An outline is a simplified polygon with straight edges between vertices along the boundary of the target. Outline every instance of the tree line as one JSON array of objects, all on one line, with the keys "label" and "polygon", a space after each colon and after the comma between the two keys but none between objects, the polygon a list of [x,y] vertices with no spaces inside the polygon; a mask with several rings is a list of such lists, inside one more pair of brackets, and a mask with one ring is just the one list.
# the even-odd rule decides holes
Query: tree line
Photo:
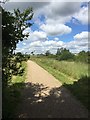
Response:
[{"label": "tree line", "polygon": [[58,48],[56,54],[54,55],[55,54],[51,54],[51,53],[48,49],[45,54],[46,55],[42,54],[40,55],[45,56],[46,56],[50,58],[55,58],[57,60],[61,61],[62,60],[75,61],[79,62],[90,63],[90,51],[87,51],[87,52],[83,50],[76,54],[70,52],[70,50],[65,48]]}]

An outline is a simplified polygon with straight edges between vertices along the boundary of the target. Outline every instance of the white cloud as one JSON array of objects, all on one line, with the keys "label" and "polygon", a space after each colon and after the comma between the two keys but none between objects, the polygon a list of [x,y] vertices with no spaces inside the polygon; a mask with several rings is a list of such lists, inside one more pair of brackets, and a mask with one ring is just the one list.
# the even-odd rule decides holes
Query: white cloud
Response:
[{"label": "white cloud", "polygon": [[[50,50],[51,53],[55,54],[57,50],[57,48],[59,48],[63,47],[69,49],[71,52],[76,53],[77,53],[83,50],[87,51],[88,49],[88,32],[86,31],[82,31],[82,32],[77,34],[74,36],[72,41],[68,42],[64,42],[60,40],[61,39],[55,37],[53,40],[48,40],[48,39],[44,41],[43,40],[31,41],[29,39],[25,41],[24,40],[22,44],[25,45],[21,48],[20,49],[18,45],[18,49],[17,47],[16,51],[21,52],[25,52],[23,53],[27,52],[30,53],[35,50],[36,55],[37,54],[44,53],[48,50]],[[26,46],[25,44],[26,42]]]},{"label": "white cloud", "polygon": [[51,36],[60,35],[67,34],[71,32],[71,28],[63,24],[59,24],[55,23],[57,24],[45,24],[47,25],[44,24],[39,27],[49,35]]},{"label": "white cloud", "polygon": [[47,38],[47,34],[45,32],[39,31],[33,31],[35,32],[31,32],[29,35],[28,40],[32,41],[36,41],[40,40],[41,41],[45,41]]},{"label": "white cloud", "polygon": [[48,9],[47,8],[48,12],[47,14],[50,15],[51,18],[51,15],[53,19],[54,15],[59,16],[63,16],[61,17],[66,16],[67,16],[71,15],[77,11],[78,11],[80,7],[80,3],[76,2],[77,3],[69,2],[53,2],[48,6],[46,6]]},{"label": "white cloud", "polygon": [[23,1],[24,0],[18,1],[20,0],[16,1],[17,0],[13,1],[14,0],[7,2],[4,4],[2,4],[3,8],[6,8],[4,9],[11,11],[9,12],[13,12],[15,11],[13,10],[18,8],[22,11],[28,8],[28,7],[32,7],[34,12],[34,13],[48,4],[46,1],[46,3],[44,2],[37,2],[39,3],[36,2],[27,0]]},{"label": "white cloud", "polygon": [[40,11],[44,14],[45,14],[46,18],[46,20],[50,23],[52,21],[54,21],[54,23],[63,23],[63,24],[69,21],[70,21],[70,20],[72,17],[72,15],[79,11],[81,3],[79,2],[74,2],[76,3],[72,2],[51,2]]},{"label": "white cloud", "polygon": [[55,37],[54,39],[55,41],[59,41],[59,38]]},{"label": "white cloud", "polygon": [[79,12],[78,12],[73,16],[83,24],[88,24],[88,22],[90,23],[90,21],[89,22],[88,20],[88,15],[89,15],[88,11],[88,7],[82,7]]},{"label": "white cloud", "polygon": [[[18,52],[25,52],[23,53],[27,52],[30,53],[35,50],[36,55],[37,54],[40,53],[44,53],[48,50],[52,51],[51,52],[51,53],[55,53],[57,50],[57,48],[61,48],[64,44],[64,42],[62,41],[49,40],[51,41],[46,40],[48,41],[36,41],[32,42],[28,41],[30,42],[25,46],[23,46],[20,50],[19,46],[16,50]],[[25,41],[24,42],[25,44]],[[27,42],[27,41],[26,40],[26,42]]]},{"label": "white cloud", "polygon": [[88,16],[90,12],[90,8],[87,6],[88,7],[84,6],[82,8],[80,7],[82,3],[78,1],[79,2],[52,2],[50,3],[43,7],[45,8],[41,9],[42,10],[38,12],[40,12],[44,14],[45,14],[46,18],[46,24],[50,24],[53,23],[51,24],[59,23],[66,24],[64,23],[70,22],[70,21],[72,18],[73,17],[77,19],[77,21],[78,19],[80,23],[84,24],[88,24],[88,21],[90,24],[90,19],[89,21]]},{"label": "white cloud", "polygon": [[88,32],[86,31],[82,31],[84,32],[79,33],[74,36],[74,40],[71,41],[66,44],[65,43],[65,47],[69,49],[73,52],[76,52],[77,53],[83,50],[87,51],[88,49],[88,41],[89,43],[88,38]]},{"label": "white cloud", "polygon": [[25,45],[27,44],[23,42],[22,44]]},{"label": "white cloud", "polygon": [[40,39],[45,39],[47,36],[45,32],[39,31],[35,31],[34,33],[33,31],[33,36],[35,36]]},{"label": "white cloud", "polygon": [[[69,21],[71,21],[69,20],[73,17],[71,16],[77,12],[78,13],[74,16],[79,20],[81,21],[79,22],[86,23],[87,23],[87,17],[84,18],[86,19],[82,19],[85,15],[86,17],[87,12],[87,8],[82,8],[81,11],[80,8],[80,6],[82,1],[86,2],[89,0],[80,0],[74,1],[66,0],[62,1],[64,0],[55,1],[57,0],[46,0],[39,2],[36,0],[36,3],[35,0],[10,0],[10,2],[5,3],[7,4],[2,5],[7,9],[11,11],[14,9],[18,8],[22,10],[26,9],[27,7],[31,7],[32,5],[34,12],[34,17],[37,16],[39,15],[37,14],[43,14],[43,12],[46,16],[48,21],[48,19],[51,19],[57,21],[55,22],[59,21],[61,23],[65,23]],[[78,12],[79,10],[80,10],[80,12]],[[84,16],[83,14],[84,12]]]},{"label": "white cloud", "polygon": [[[83,24],[87,24],[87,14],[88,8],[86,7],[80,8],[81,3],[77,2],[70,2],[72,3],[64,2],[58,2],[54,1],[53,3],[51,2],[45,4],[45,6],[43,2],[43,4],[37,3],[31,3],[31,5],[33,5],[35,9],[34,19],[36,23],[37,23],[41,30],[37,31],[33,31],[29,28],[28,28],[23,32],[25,33],[29,32],[29,36],[27,41],[25,42],[24,40],[23,45],[24,47],[20,49],[18,49],[18,51],[21,50],[23,52],[30,52],[35,50],[35,53],[45,53],[47,49],[48,50],[49,50],[53,53],[55,53],[57,50],[57,48],[65,47],[73,52],[79,52],[81,50],[86,50],[88,47],[88,38],[87,31],[83,31],[82,33],[77,33],[79,34],[75,35],[71,42],[66,42],[60,41],[58,37],[55,36],[60,35],[68,34],[73,30],[70,27],[65,25],[65,23],[70,22],[70,21],[72,18],[73,17],[80,21]],[[39,20],[38,15],[45,15],[45,20],[44,22]],[[54,36],[56,37],[51,40],[48,40],[48,36]]]},{"label": "white cloud", "polygon": [[59,23],[64,24],[65,24],[65,23],[70,21],[72,17],[73,16],[66,16],[60,17],[62,16],[57,16],[53,15],[56,16],[54,18],[48,17],[46,20],[46,24],[57,24],[55,23],[61,24]]},{"label": "white cloud", "polygon": [[49,46],[60,47],[63,45],[63,41],[59,41],[49,40],[51,41],[47,41],[43,42],[43,46],[47,46],[45,47]]},{"label": "white cloud", "polygon": [[78,39],[82,40],[83,39],[87,39],[87,41],[89,36],[88,35],[90,32],[84,31],[80,33],[79,33],[74,36],[74,39]]},{"label": "white cloud", "polygon": [[42,47],[41,41],[34,41],[36,42],[32,42],[30,45],[30,47]]},{"label": "white cloud", "polygon": [[32,32],[30,27],[26,28],[23,32],[23,34],[26,34]]}]

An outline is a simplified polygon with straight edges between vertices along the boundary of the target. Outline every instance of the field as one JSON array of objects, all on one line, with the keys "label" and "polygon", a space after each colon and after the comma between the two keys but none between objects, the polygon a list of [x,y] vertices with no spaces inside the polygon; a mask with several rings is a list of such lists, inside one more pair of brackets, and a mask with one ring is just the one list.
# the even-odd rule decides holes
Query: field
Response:
[{"label": "field", "polygon": [[41,57],[43,58],[39,57],[41,58],[36,58],[32,57],[34,58],[30,58],[45,69],[60,81],[62,82],[62,85],[69,89],[74,96],[76,96],[76,98],[82,102],[89,110],[90,108],[88,105],[89,93],[88,95],[89,86],[88,88],[89,83],[90,75],[89,77],[88,70],[88,64],[77,62],[71,61],[73,62],[63,61],[59,61],[51,58]]}]

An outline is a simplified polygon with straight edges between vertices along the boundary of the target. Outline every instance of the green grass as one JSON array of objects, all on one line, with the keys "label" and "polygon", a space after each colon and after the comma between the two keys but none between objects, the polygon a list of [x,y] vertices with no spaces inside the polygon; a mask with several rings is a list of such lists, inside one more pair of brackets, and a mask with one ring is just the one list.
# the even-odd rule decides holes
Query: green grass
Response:
[{"label": "green grass", "polygon": [[4,94],[5,94],[3,98],[3,100],[6,102],[3,102],[3,118],[10,118],[14,117],[14,113],[17,108],[18,104],[21,100],[21,96],[20,92],[24,86],[24,82],[26,78],[27,65],[25,61],[23,61],[22,64],[22,66],[25,70],[23,74],[22,75],[21,77],[20,75],[14,76],[16,75],[12,76],[12,77],[10,85],[9,84],[8,88],[5,89]]},{"label": "green grass", "polygon": [[31,59],[33,60],[46,69],[47,69],[47,70],[51,68],[50,72],[51,70],[52,72],[52,68],[54,71],[58,71],[59,73],[60,74],[64,74],[62,75],[70,78],[68,79],[73,79],[71,80],[69,81],[73,82],[71,81],[74,80],[75,81],[82,77],[83,76],[88,76],[88,64],[75,62],[62,61],[54,60],[56,59],[44,58],[35,58]]},{"label": "green grass", "polygon": [[63,61],[58,61],[54,59],[47,58],[43,57],[45,58],[30,58],[45,69],[60,81],[61,81],[62,85],[69,89],[74,96],[76,96],[76,98],[80,100],[86,107],[87,108],[90,110],[90,107],[88,105],[88,100],[90,97],[88,93],[90,84],[89,85],[90,81],[89,83],[90,79],[90,77],[88,73],[88,64],[77,62],[71,61],[73,62]]},{"label": "green grass", "polygon": [[27,66],[25,61],[22,62],[22,66],[24,69],[24,74],[22,76],[18,75],[16,76],[14,75],[12,76],[12,80],[11,84],[20,83],[24,82],[26,78],[26,73],[27,69],[26,71]]}]

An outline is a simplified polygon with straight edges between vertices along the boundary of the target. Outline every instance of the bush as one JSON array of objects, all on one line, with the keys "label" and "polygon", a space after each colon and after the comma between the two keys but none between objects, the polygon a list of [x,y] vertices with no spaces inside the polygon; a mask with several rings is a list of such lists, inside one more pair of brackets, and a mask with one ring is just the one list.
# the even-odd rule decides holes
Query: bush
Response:
[{"label": "bush", "polygon": [[79,62],[89,63],[89,52],[82,51],[78,53],[76,57],[75,55],[75,59],[78,63]]},{"label": "bush", "polygon": [[73,54],[68,50],[65,48],[60,48],[62,49],[58,49],[56,55],[56,59],[59,60],[70,60],[74,59],[74,54]]}]

